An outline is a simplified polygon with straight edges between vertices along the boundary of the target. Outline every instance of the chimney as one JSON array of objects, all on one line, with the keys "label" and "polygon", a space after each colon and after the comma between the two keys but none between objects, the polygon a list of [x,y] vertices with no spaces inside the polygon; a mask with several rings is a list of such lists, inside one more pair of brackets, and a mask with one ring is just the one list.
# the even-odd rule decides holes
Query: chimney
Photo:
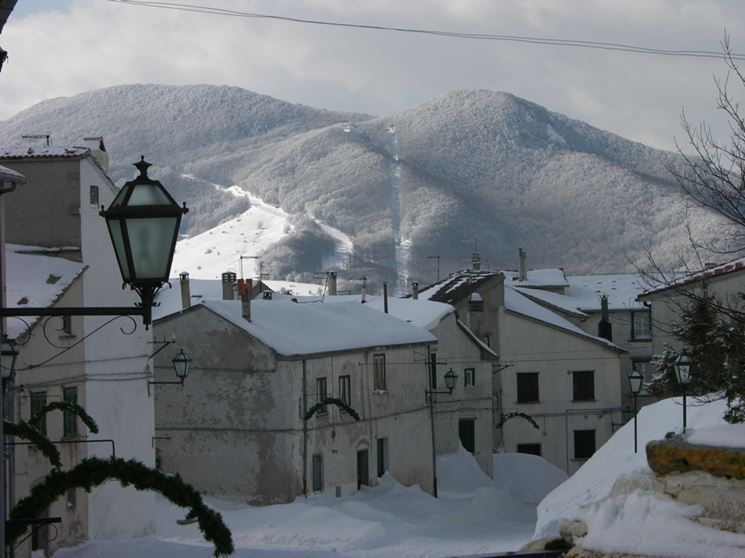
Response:
[{"label": "chimney", "polygon": [[518,280],[523,281],[527,281],[527,256],[526,251],[519,247],[518,256]]},{"label": "chimney", "polygon": [[601,295],[601,318],[598,324],[598,337],[604,338],[612,342],[612,325],[609,320],[608,299],[607,295]]},{"label": "chimney", "polygon": [[236,280],[236,272],[223,272],[221,278],[222,276],[222,300],[234,300],[234,291]]},{"label": "chimney", "polygon": [[87,137],[83,138],[86,146],[90,148],[93,156],[107,174],[109,170],[109,158],[103,141],[103,137],[99,136]]},{"label": "chimney", "polygon": [[414,300],[418,300],[419,296],[419,284],[417,281],[413,281],[412,284],[412,299]]},{"label": "chimney", "polygon": [[241,279],[237,283],[237,288],[241,302],[241,307],[242,317],[249,322],[251,321],[251,294],[253,285],[252,284],[252,279],[245,280]]},{"label": "chimney", "polygon": [[186,309],[190,307],[191,300],[190,289],[189,275],[187,272],[183,272],[179,275],[181,295],[182,309]]},{"label": "chimney", "polygon": [[363,276],[362,281],[363,281],[361,295],[361,302],[362,304],[366,303],[366,291],[367,287],[366,286],[367,278]]},{"label": "chimney", "polygon": [[472,254],[472,270],[476,271],[480,270],[481,264],[481,259],[480,252],[476,251],[475,250]]},{"label": "chimney", "polygon": [[387,282],[383,282],[383,289],[384,309],[384,313],[388,314],[388,287]]},{"label": "chimney", "polygon": [[328,286],[327,293],[330,296],[337,296],[337,272],[333,271],[329,271],[327,275]]}]

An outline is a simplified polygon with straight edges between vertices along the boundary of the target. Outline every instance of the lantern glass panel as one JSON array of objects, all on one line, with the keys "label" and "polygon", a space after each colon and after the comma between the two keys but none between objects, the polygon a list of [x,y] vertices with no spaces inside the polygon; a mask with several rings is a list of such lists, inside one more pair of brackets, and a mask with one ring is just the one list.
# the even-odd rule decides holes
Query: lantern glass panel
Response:
[{"label": "lantern glass panel", "polygon": [[641,390],[642,385],[644,377],[639,371],[635,370],[629,377],[630,387],[632,394],[638,394]]},{"label": "lantern glass panel", "polygon": [[181,350],[172,361],[175,371],[178,378],[183,379],[187,376],[190,368],[191,359]]},{"label": "lantern glass panel", "polygon": [[122,223],[120,220],[109,220],[107,223],[117,259],[122,273],[123,280],[126,282],[130,280],[132,276],[126,256],[126,252],[123,234],[121,229]]},{"label": "lantern glass panel", "polygon": [[155,184],[138,184],[133,190],[131,195],[127,203],[128,206],[142,206],[165,205],[170,205],[171,203],[162,188]]},{"label": "lantern glass panel", "polygon": [[146,279],[153,279],[166,280],[168,276],[171,252],[171,247],[178,222],[178,217],[162,217],[158,218],[140,218],[126,219],[126,223],[132,255],[132,260],[135,278],[139,280]]},{"label": "lantern glass panel", "polygon": [[447,389],[451,390],[452,391],[454,389],[457,378],[457,376],[453,371],[451,368],[445,375],[445,382]]}]

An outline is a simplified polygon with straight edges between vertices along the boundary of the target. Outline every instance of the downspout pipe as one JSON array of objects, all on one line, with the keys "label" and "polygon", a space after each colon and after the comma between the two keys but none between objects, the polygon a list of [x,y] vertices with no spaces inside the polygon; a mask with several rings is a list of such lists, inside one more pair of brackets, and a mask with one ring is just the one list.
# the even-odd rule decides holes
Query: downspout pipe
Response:
[{"label": "downspout pipe", "polygon": [[307,362],[304,358],[302,361],[302,398],[303,420],[303,494],[306,499],[308,495],[308,481],[307,477],[308,463],[308,422],[305,416],[307,412],[308,408],[307,371]]}]

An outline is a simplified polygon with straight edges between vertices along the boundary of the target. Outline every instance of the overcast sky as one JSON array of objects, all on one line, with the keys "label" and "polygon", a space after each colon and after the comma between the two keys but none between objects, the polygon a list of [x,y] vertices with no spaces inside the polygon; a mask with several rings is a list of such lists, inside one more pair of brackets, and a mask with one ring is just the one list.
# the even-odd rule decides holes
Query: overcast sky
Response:
[{"label": "overcast sky", "polygon": [[[456,89],[488,89],[506,91],[574,118],[655,147],[672,148],[675,137],[681,138],[680,115],[683,108],[692,121],[708,120],[721,137],[727,132],[715,108],[713,76],[726,76],[726,67],[721,60],[648,55],[496,41],[456,39],[416,34],[319,26],[264,19],[229,17],[125,5],[104,0],[20,0],[0,37],[0,44],[10,55],[0,77],[0,120],[43,100],[112,85],[134,83],[192,84],[203,83],[234,85],[292,102],[324,108],[382,115],[395,113]],[[745,8],[740,0],[182,0],[180,2],[259,13],[341,22],[477,33],[502,34],[620,43],[679,50],[718,50],[726,28],[736,52],[745,52]]]}]

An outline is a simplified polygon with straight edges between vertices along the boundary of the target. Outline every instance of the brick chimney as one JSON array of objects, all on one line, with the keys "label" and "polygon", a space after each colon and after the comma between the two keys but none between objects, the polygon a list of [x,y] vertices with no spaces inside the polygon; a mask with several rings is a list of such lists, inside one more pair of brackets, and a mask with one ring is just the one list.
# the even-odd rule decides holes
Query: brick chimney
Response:
[{"label": "brick chimney", "polygon": [[527,255],[526,251],[519,247],[518,254],[518,281],[527,281]]},{"label": "brick chimney", "polygon": [[612,325],[609,319],[608,298],[605,294],[601,296],[601,318],[598,324],[598,337],[604,338],[612,342]]},{"label": "brick chimney", "polygon": [[222,300],[234,300],[234,293],[236,281],[236,272],[223,272],[221,278],[222,276]]},{"label": "brick chimney", "polygon": [[252,279],[242,280],[244,279],[239,279],[237,283],[237,289],[241,302],[241,307],[242,317],[249,322],[251,321],[251,295],[253,287],[252,283]]},{"label": "brick chimney", "polygon": [[190,287],[189,274],[186,272],[182,272],[179,276],[180,287],[181,295],[182,309],[186,309],[190,307],[191,303]]}]

